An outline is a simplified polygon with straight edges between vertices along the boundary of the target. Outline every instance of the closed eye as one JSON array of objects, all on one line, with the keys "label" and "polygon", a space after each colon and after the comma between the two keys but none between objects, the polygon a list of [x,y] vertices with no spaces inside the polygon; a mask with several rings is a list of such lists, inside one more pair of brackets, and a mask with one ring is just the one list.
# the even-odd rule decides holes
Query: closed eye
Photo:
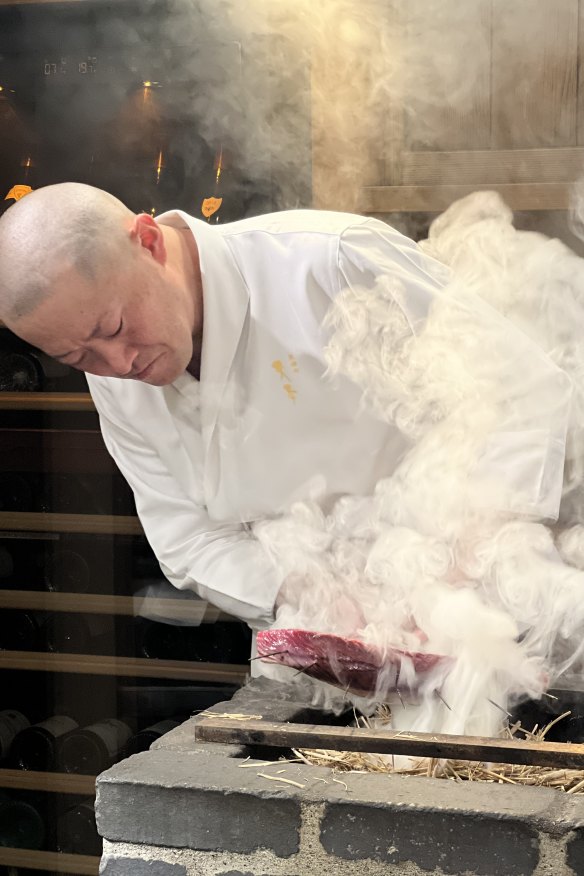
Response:
[{"label": "closed eye", "polygon": [[123,326],[123,318],[121,318],[120,321],[119,325],[115,332],[105,337],[109,338],[113,338],[120,334],[122,330]]}]

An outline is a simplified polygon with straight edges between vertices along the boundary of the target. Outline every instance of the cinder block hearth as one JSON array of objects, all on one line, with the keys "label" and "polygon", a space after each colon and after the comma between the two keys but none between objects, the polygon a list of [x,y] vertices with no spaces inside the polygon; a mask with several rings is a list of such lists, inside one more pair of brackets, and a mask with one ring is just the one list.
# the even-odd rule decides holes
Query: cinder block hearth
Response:
[{"label": "cinder block hearth", "polygon": [[[97,826],[104,839],[103,876],[307,876],[311,874],[349,874],[353,876],[426,876],[430,873],[469,876],[584,876],[584,797],[548,789],[375,774],[334,774],[328,769],[300,764],[277,764],[284,752],[196,742],[196,716],[160,739],[150,751],[132,756],[98,777]],[[246,714],[273,720],[327,724],[328,716],[302,701],[302,687],[255,679],[228,701],[212,708],[212,712]],[[265,778],[266,773],[296,783],[290,784]]]}]

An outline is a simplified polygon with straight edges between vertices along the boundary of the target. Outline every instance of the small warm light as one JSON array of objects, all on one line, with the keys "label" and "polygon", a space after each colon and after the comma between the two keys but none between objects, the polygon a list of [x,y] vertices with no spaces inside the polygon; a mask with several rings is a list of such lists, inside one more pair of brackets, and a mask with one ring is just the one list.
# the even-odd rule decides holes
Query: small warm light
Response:
[{"label": "small warm light", "polygon": [[4,91],[4,87],[0,85],[0,92]]},{"label": "small warm light", "polygon": [[145,88],[149,88],[152,86],[152,82],[150,81],[145,81],[144,80],[143,85]]},{"label": "small warm light", "polygon": [[222,149],[221,147],[220,151],[217,164],[216,183],[217,184],[219,183],[220,175],[221,175],[223,159],[223,154]]},{"label": "small warm light", "polygon": [[156,170],[157,182],[158,183],[160,179],[161,171],[164,166],[163,156],[162,149],[159,154],[156,166]]}]

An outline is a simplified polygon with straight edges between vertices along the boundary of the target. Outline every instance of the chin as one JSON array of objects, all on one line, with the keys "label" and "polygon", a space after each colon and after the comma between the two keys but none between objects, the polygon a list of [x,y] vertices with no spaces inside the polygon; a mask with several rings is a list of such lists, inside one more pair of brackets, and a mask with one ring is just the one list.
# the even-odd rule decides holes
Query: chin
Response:
[{"label": "chin", "polygon": [[172,384],[175,380],[185,372],[186,368],[187,367],[175,361],[174,363],[168,363],[162,368],[154,368],[153,372],[145,381],[147,384],[155,386],[164,386]]}]

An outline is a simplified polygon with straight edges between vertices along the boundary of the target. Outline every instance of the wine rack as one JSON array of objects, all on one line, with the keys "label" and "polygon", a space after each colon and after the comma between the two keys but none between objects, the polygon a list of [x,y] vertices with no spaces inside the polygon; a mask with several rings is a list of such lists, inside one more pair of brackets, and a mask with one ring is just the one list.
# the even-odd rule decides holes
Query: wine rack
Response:
[{"label": "wine rack", "polygon": [[96,876],[99,872],[99,857],[46,851],[36,851],[13,848],[0,848],[0,866],[24,868],[69,874],[76,876]]},{"label": "wine rack", "polygon": [[137,535],[142,533],[142,529],[137,518],[126,516],[85,514],[81,515],[56,513],[52,514],[31,512],[0,512],[0,532],[13,531],[51,533],[76,533],[107,534],[114,535],[118,534]]},{"label": "wine rack", "polygon": [[[249,669],[247,651],[240,650],[240,661],[222,662],[198,652],[196,659],[176,659],[166,651],[175,631],[188,644],[187,632],[238,626],[238,622],[199,600],[131,585],[135,549],[149,551],[138,518],[123,505],[116,505],[116,489],[125,489],[102,443],[93,402],[87,392],[0,392],[0,456],[5,462],[0,471],[9,487],[3,501],[0,496],[0,615],[5,618],[25,615],[41,625],[49,618],[61,618],[63,636],[76,618],[90,622],[92,617],[109,625],[109,648],[64,651],[29,645],[3,649],[0,631],[0,681],[3,691],[0,710],[16,708],[7,693],[17,685],[24,691],[55,689],[62,705],[52,705],[46,693],[44,709],[31,709],[31,725],[40,726],[49,713],[60,714],[67,689],[82,691],[88,683],[109,706],[79,719],[77,730],[67,730],[64,739],[112,713],[123,703],[124,715],[132,724],[133,738],[110,760],[114,761],[143,747],[170,718],[188,718],[188,713],[149,712],[158,693],[167,701],[185,703],[193,690],[219,699],[243,683]],[[95,773],[68,772],[59,761],[44,769],[21,769],[8,758],[0,763],[0,794],[14,795],[17,801],[32,794],[72,801],[95,796]],[[19,848],[0,844],[0,867],[78,874],[98,874],[99,855],[60,849],[46,840],[44,848]],[[48,507],[43,507],[33,476],[45,478],[85,478],[84,488],[93,500],[93,484],[103,482],[109,485],[100,507],[81,507],[83,491],[72,498],[65,483],[65,493],[48,492]],[[118,637],[137,646],[140,624],[159,626],[162,617],[172,633],[165,638],[159,654],[122,649]],[[82,564],[61,583],[54,568],[48,573],[46,564],[59,552],[74,555],[81,545],[88,554],[91,576]],[[22,694],[16,706],[25,713]],[[141,703],[132,716],[131,702]],[[115,564],[122,555],[121,573]],[[0,354],[2,337],[7,330],[0,328]],[[50,506],[56,497],[62,504]]]},{"label": "wine rack", "polygon": [[0,396],[0,410],[62,411],[95,411],[91,396],[87,393],[77,393],[5,392]]}]

